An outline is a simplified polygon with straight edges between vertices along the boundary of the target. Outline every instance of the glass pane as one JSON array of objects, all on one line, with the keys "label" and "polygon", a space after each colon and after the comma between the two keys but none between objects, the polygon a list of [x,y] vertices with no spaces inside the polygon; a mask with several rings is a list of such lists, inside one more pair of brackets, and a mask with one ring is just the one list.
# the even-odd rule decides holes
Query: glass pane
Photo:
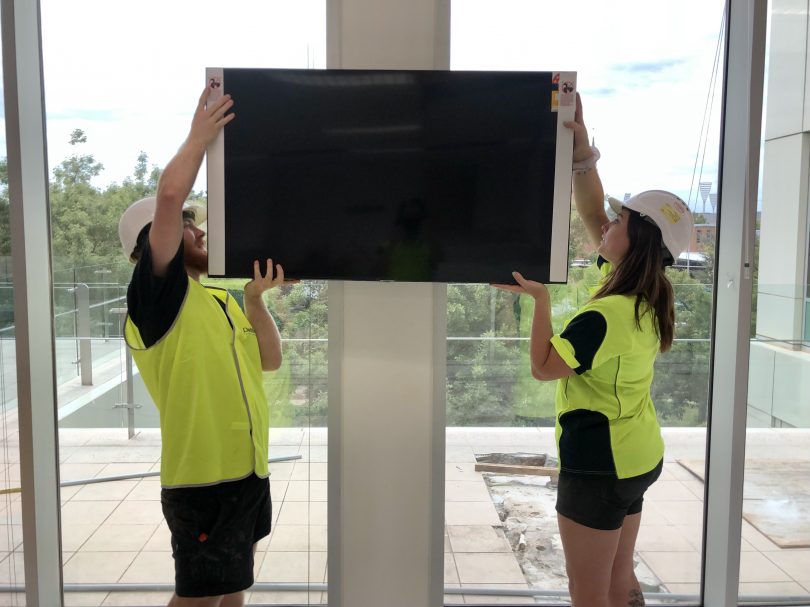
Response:
[{"label": "glass pane", "polygon": [[[698,604],[700,597],[705,460],[714,248],[716,239],[716,194],[724,5],[723,1],[669,3],[576,1],[557,5],[520,0],[501,1],[467,0],[453,3],[451,64],[453,69],[535,70],[575,69],[584,104],[585,121],[602,154],[598,167],[607,193],[621,199],[649,188],[668,189],[687,201],[695,215],[696,225],[689,251],[667,272],[675,291],[676,325],[673,349],[658,356],[651,390],[666,446],[662,476],[645,494],[641,527],[635,547],[635,573],[648,603]],[[446,602],[568,602],[568,583],[555,510],[557,451],[554,428],[556,382],[537,382],[530,374],[528,344],[534,300],[478,285],[448,286],[447,460],[445,570]],[[551,286],[552,324],[557,332],[589,298],[600,277],[595,251],[576,212],[572,209],[568,284]],[[608,34],[601,24],[612,23]]]},{"label": "glass pane", "polygon": [[[808,10],[805,3],[775,0],[770,3],[766,86],[760,203],[754,265],[754,300],[752,312],[739,597],[741,601],[765,604],[782,602],[807,603],[810,598],[810,404],[810,351],[801,347],[806,336],[806,290],[808,231],[806,220],[808,203],[806,187],[808,142],[806,129],[805,92],[808,83],[805,68],[807,58]],[[781,83],[791,74],[796,76],[791,86],[784,88]]]},{"label": "glass pane", "polygon": [[[159,414],[122,339],[127,310],[126,291],[133,269],[122,253],[117,231],[119,216],[134,201],[154,194],[160,173],[186,136],[208,66],[321,68],[325,66],[325,1],[313,0],[261,3],[239,0],[224,7],[214,2],[167,3],[156,0],[126,4],[93,0],[70,3],[41,1],[51,199],[62,500],[62,534],[66,603],[75,605],[126,604],[162,605],[168,602],[175,582],[169,532],[161,509],[159,472],[162,446]],[[255,585],[246,595],[247,603],[320,603],[326,600],[326,284],[307,283],[276,288],[265,298],[283,337],[284,364],[278,371],[263,374],[271,421],[269,452],[273,509],[271,534],[258,543],[254,569]],[[244,281],[204,281],[228,289],[241,305]],[[206,176],[201,168],[191,197],[205,205]]]},{"label": "glass pane", "polygon": [[[8,169],[5,130],[0,141],[0,587],[0,604],[22,606],[26,605],[23,542],[18,412],[17,407],[17,379],[14,304],[14,281],[11,252],[10,207],[8,187]],[[0,120],[5,121],[4,105],[0,110]],[[2,78],[2,65],[0,65],[0,78]]]}]

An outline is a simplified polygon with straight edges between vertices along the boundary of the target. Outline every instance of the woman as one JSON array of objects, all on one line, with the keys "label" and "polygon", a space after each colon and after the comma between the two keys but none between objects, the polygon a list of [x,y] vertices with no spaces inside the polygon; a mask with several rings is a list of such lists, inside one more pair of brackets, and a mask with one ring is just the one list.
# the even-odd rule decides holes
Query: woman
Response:
[{"label": "woman", "polygon": [[565,124],[574,131],[574,165],[573,190],[576,207],[598,252],[602,279],[591,299],[573,317],[559,336],[552,333],[549,295],[545,286],[514,273],[518,285],[495,285],[502,289],[531,295],[535,300],[530,346],[531,374],[540,381],[559,380],[556,395],[556,434],[560,465],[557,511],[573,607],[613,607],[645,604],[633,565],[633,552],[639,528],[644,491],[661,475],[664,447],[650,392],[656,355],[671,348],[674,329],[673,289],[664,270],[689,246],[693,222],[689,209],[677,196],[658,190],[644,192],[625,201],[609,200],[617,218],[609,220],[604,209],[604,192],[595,166],[599,151],[590,146],[578,95],[575,121]]}]

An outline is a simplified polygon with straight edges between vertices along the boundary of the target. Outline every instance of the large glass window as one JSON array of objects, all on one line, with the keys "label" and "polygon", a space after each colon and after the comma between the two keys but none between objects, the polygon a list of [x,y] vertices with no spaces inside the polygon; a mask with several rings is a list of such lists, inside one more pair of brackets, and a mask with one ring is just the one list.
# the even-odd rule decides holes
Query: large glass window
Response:
[{"label": "large glass window", "polygon": [[[135,200],[154,194],[160,172],[185,138],[205,77],[205,67],[276,67],[321,68],[325,67],[326,9],[324,0],[214,3],[169,3],[153,0],[126,4],[92,0],[69,3],[47,0],[41,3],[52,223],[62,509],[62,540],[66,604],[166,604],[175,581],[169,534],[161,511],[159,478],[161,446],[158,413],[121,338],[126,311],[126,290],[133,268],[122,255],[116,227],[122,211]],[[259,543],[255,561],[255,585],[247,603],[319,603],[326,598],[326,284],[310,282],[273,289],[266,301],[281,331],[285,358],[280,370],[264,375],[271,420],[270,460],[273,532]],[[205,205],[206,177],[203,165],[191,197]],[[210,281],[230,291],[241,304],[244,281]],[[150,586],[150,591],[131,592],[140,585]]]},{"label": "large glass window", "polygon": [[[801,345],[807,343],[808,294],[805,282],[809,234],[805,219],[808,211],[807,182],[809,169],[806,160],[810,145],[804,97],[808,83],[805,67],[808,56],[808,9],[806,3],[774,0],[770,3],[766,86],[767,92],[764,120],[760,212],[756,234],[754,268],[754,300],[750,354],[748,404],[739,595],[741,600],[761,604],[784,602],[807,603],[810,598],[810,410],[810,352]],[[795,80],[789,88],[782,85],[787,77]]]},{"label": "large glass window", "polygon": [[[555,4],[516,0],[503,1],[469,0],[452,3],[451,69],[526,70],[577,70],[577,87],[583,98],[585,121],[602,154],[598,167],[607,193],[620,199],[649,188],[668,189],[690,203],[697,224],[690,249],[668,273],[675,289],[677,325],[673,350],[657,358],[653,394],[666,446],[664,473],[647,493],[636,551],[636,572],[649,602],[664,600],[696,604],[700,597],[706,437],[718,159],[719,111],[722,83],[723,1],[670,3],[632,2],[619,4],[585,0]],[[447,463],[445,579],[449,601],[479,602],[533,600],[548,602],[567,598],[567,581],[555,513],[556,482],[543,468],[556,466],[554,383],[538,383],[530,374],[527,342],[534,304],[530,298],[497,292],[485,285],[452,285],[448,287]],[[588,298],[599,277],[594,250],[576,213],[572,210],[568,284],[551,286],[553,324],[557,331]],[[471,595],[473,589],[490,596]]]}]

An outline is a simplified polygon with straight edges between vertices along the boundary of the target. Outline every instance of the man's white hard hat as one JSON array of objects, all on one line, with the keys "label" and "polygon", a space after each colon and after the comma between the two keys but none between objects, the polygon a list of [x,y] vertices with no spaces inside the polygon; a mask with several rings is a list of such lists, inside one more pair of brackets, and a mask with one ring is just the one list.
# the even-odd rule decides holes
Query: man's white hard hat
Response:
[{"label": "man's white hard hat", "polygon": [[609,205],[618,215],[624,207],[639,213],[653,223],[660,229],[664,245],[668,250],[674,261],[689,248],[694,223],[692,213],[684,201],[677,196],[669,192],[661,190],[648,190],[635,195],[623,202],[615,198],[608,198]]},{"label": "man's white hard hat", "polygon": [[[129,206],[120,218],[118,230],[124,254],[128,260],[132,261],[132,254],[137,243],[138,236],[143,228],[153,221],[156,205],[156,197],[149,197],[138,200]],[[184,203],[183,210],[191,210],[195,216],[195,223],[199,225],[205,222],[207,215],[207,209],[203,206]]]}]

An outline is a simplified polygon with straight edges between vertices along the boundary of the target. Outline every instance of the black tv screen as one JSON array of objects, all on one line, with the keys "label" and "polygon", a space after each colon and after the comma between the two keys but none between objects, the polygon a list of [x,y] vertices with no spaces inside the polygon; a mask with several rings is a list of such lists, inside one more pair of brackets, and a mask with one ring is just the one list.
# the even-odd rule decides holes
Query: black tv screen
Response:
[{"label": "black tv screen", "polygon": [[232,94],[236,116],[210,148],[208,158],[209,215],[208,220],[209,268],[210,276],[251,277],[253,259],[273,258],[290,278],[383,281],[454,282],[512,282],[513,269],[542,282],[566,281],[572,137],[561,121],[573,119],[574,73],[540,72],[503,72],[250,69],[211,68],[206,75],[214,94]]}]

